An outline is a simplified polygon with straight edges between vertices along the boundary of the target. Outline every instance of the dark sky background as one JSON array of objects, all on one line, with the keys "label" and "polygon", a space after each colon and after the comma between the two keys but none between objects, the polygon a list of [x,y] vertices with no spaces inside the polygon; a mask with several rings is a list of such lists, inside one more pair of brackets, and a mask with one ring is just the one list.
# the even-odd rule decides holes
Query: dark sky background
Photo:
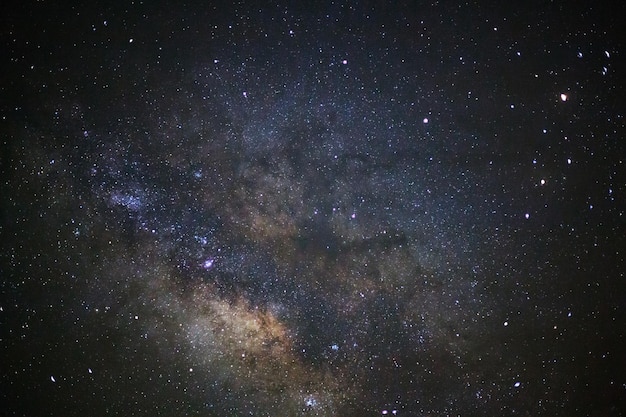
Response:
[{"label": "dark sky background", "polygon": [[222,2],[90,1],[82,2],[2,2],[0,86],[0,416],[510,416],[624,416],[626,399],[626,221],[625,116],[623,2],[584,1],[367,2]]}]

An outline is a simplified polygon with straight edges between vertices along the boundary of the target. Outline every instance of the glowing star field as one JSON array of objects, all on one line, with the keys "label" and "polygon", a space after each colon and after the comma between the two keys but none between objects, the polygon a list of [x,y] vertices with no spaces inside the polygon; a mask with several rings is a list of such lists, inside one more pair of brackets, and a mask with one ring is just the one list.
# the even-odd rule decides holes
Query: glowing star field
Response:
[{"label": "glowing star field", "polygon": [[620,35],[623,3],[536,2],[532,4],[409,2],[390,5],[354,2],[276,3],[216,2],[169,4],[136,1],[107,4],[19,3],[3,7],[0,95],[0,415],[5,416],[512,416],[625,416],[626,395],[625,200],[624,44]]}]

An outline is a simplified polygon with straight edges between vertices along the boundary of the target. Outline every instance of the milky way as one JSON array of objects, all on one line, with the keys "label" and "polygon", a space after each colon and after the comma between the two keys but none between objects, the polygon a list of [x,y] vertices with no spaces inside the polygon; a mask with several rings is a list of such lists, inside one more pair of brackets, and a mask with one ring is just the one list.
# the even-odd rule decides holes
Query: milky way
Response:
[{"label": "milky way", "polygon": [[16,6],[7,17],[2,39],[8,58],[2,81],[2,165],[1,408],[9,415],[65,415],[260,416],[623,415],[626,381],[623,371],[624,313],[624,95],[616,21],[599,6],[561,11],[553,4],[515,10],[513,6],[446,6],[435,3],[416,6],[317,5],[309,7],[183,6],[173,9],[149,5],[81,6],[63,11],[49,5]]}]

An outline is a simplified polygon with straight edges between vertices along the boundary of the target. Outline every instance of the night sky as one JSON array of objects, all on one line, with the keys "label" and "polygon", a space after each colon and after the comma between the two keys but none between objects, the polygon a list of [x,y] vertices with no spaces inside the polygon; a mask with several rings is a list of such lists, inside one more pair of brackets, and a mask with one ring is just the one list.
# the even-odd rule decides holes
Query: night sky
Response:
[{"label": "night sky", "polygon": [[2,2],[0,9],[0,416],[624,416],[626,399],[626,99],[622,2],[563,1],[377,2],[230,2],[166,3],[148,1]]}]

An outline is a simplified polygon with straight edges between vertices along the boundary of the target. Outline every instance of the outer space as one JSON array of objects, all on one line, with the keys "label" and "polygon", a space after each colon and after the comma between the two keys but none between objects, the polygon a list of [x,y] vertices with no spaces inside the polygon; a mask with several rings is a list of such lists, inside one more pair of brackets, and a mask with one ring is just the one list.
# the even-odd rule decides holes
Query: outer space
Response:
[{"label": "outer space", "polygon": [[144,415],[148,416],[502,416],[624,416],[626,392],[624,264],[625,214],[623,41],[619,35],[621,3],[535,2],[521,6],[486,2],[410,2],[394,4],[323,2],[255,7],[244,2],[167,5],[139,1],[74,5],[39,2],[3,6],[2,64],[0,87],[1,176],[0,189],[0,416]]}]

